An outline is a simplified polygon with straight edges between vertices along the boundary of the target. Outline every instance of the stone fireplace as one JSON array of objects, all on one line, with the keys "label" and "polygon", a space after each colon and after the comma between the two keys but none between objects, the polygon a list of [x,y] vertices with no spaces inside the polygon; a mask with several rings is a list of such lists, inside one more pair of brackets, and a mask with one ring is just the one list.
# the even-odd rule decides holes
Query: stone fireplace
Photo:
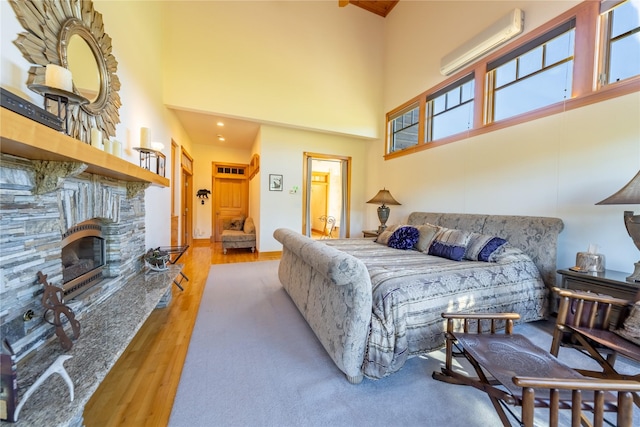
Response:
[{"label": "stone fireplace", "polygon": [[[38,270],[48,276],[48,283],[65,289],[65,302],[71,305],[81,322],[83,314],[118,290],[143,268],[142,256],[145,251],[145,223],[144,184],[127,182],[84,172],[67,174],[54,170],[58,166],[73,169],[63,162],[51,162],[45,165],[46,172],[42,180],[43,163],[2,154],[0,159],[0,297],[2,304],[0,315],[0,332],[11,344],[19,360],[53,336],[54,327],[43,320],[42,287],[37,280]],[[44,181],[53,181],[53,185],[38,186]]]}]

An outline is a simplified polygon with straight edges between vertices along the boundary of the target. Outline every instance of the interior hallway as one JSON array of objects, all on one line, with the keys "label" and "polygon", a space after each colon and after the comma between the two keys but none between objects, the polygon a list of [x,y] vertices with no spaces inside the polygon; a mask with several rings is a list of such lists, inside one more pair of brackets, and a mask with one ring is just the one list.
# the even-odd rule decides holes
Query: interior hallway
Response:
[{"label": "interior hallway", "polygon": [[190,280],[183,282],[184,292],[173,286],[173,299],[168,307],[154,310],[85,407],[84,419],[86,427],[129,426],[167,426],[183,367],[210,264],[263,261],[280,259],[280,252],[253,253],[248,249],[231,249],[223,256],[221,243],[195,242],[178,261],[185,265],[183,271]]}]

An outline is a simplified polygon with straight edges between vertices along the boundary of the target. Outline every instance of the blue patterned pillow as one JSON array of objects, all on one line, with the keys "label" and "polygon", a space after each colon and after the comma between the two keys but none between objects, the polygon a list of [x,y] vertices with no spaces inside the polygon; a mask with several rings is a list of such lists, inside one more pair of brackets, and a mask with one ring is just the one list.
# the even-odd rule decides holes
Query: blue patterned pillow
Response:
[{"label": "blue patterned pillow", "polygon": [[490,262],[492,261],[492,255],[501,247],[507,243],[507,240],[501,238],[473,232],[471,235],[464,258],[468,260]]},{"label": "blue patterned pillow", "polygon": [[417,228],[409,226],[405,226],[399,228],[393,232],[388,242],[388,246],[393,248],[400,249],[412,249],[417,242],[419,238],[419,232]]},{"label": "blue patterned pillow", "polygon": [[436,235],[430,247],[428,254],[445,258],[457,261],[461,261],[465,255],[470,236],[470,233],[460,230],[445,228],[443,227]]}]

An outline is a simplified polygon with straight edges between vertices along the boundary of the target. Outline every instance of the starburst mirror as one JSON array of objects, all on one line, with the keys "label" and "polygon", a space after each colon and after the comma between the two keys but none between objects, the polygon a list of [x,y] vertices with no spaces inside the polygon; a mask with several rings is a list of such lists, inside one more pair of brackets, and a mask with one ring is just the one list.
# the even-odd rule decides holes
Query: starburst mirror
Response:
[{"label": "starburst mirror", "polygon": [[45,78],[46,65],[51,64],[58,65],[69,69],[73,76],[73,92],[89,101],[83,104],[68,104],[66,134],[90,144],[91,128],[97,128],[106,137],[115,136],[115,125],[120,122],[118,111],[121,105],[119,94],[120,82],[116,74],[117,62],[112,53],[111,38],[105,33],[101,14],[94,10],[92,0],[9,0],[20,23],[27,32],[20,33],[14,43],[19,49],[27,61],[33,64],[29,71],[27,86],[42,84]]}]

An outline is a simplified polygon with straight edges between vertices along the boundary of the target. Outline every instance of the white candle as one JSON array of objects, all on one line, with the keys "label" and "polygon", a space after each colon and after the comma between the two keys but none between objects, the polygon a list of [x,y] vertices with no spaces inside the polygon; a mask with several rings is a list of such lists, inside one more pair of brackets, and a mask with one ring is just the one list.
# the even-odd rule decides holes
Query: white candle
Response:
[{"label": "white candle", "polygon": [[118,157],[122,158],[123,156],[123,149],[122,144],[119,140],[115,140],[113,141],[112,142],[112,154]]},{"label": "white candle", "polygon": [[91,128],[91,145],[99,149],[102,149],[102,132],[96,128]]},{"label": "white candle", "polygon": [[112,154],[112,143],[109,139],[105,139],[104,142],[104,151],[107,153]]},{"label": "white candle", "polygon": [[143,148],[150,148],[149,137],[149,129],[145,127],[141,127],[140,147]]},{"label": "white candle", "polygon": [[45,74],[45,85],[51,87],[61,89],[70,92],[72,91],[73,84],[72,83],[72,75],[71,71],[66,68],[57,65],[51,64],[47,64]]}]

